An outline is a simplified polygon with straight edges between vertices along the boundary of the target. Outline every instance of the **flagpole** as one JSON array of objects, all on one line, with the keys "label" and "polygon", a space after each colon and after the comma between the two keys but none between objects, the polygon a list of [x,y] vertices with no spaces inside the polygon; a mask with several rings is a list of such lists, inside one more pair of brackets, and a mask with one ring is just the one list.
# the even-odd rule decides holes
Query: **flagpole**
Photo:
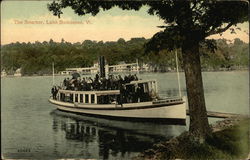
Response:
[{"label": "flagpole", "polygon": [[54,76],[54,62],[52,62],[52,70],[53,82],[53,87],[55,85]]},{"label": "flagpole", "polygon": [[177,74],[178,84],[179,96],[182,97],[181,93],[181,89],[180,80],[179,71],[178,60],[177,49],[175,50],[176,58],[176,68]]}]

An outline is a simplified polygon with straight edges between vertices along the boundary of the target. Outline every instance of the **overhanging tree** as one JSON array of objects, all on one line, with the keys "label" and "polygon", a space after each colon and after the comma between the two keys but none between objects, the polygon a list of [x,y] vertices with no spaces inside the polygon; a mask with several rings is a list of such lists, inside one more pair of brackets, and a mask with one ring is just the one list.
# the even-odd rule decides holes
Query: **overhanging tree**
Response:
[{"label": "overhanging tree", "polygon": [[152,1],[132,1],[128,0],[120,1],[107,1],[97,0],[93,1],[89,0],[59,0],[61,1],[54,2],[48,5],[48,9],[53,12],[53,14],[60,17],[63,8],[70,7],[74,10],[76,14],[81,15],[91,14],[94,16],[99,13],[100,10],[108,10],[116,6],[124,10],[138,10],[143,6],[149,6],[148,13],[152,15],[156,15],[165,21],[165,26],[158,26],[165,29],[163,31],[156,33],[146,45],[146,51],[158,51],[165,49],[173,50],[181,47],[185,74],[190,115],[190,126],[189,131],[200,140],[202,140],[211,133],[209,126],[207,117],[201,71],[199,48],[200,45],[205,43],[210,48],[215,48],[214,44],[212,40],[206,40],[206,37],[216,34],[220,34],[229,29],[233,32],[236,32],[231,27],[235,26],[239,23],[242,23],[248,20],[248,2],[244,1],[230,1],[194,0],[182,1],[174,0]]}]

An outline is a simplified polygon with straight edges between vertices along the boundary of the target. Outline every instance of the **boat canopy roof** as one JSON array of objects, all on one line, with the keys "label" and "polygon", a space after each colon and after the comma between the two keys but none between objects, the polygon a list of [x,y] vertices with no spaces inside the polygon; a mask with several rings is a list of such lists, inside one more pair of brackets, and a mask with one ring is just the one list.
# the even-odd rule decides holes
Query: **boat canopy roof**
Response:
[{"label": "boat canopy roof", "polygon": [[60,93],[63,93],[68,94],[66,93],[70,94],[74,94],[72,93],[77,94],[94,94],[98,96],[105,95],[118,95],[120,94],[120,90],[112,90],[96,91],[81,91],[65,90],[59,90]]}]

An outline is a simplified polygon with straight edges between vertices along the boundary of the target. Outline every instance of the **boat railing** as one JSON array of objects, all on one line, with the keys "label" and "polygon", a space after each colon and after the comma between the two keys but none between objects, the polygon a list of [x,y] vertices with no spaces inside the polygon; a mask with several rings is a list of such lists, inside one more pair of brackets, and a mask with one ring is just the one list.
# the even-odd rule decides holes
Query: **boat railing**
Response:
[{"label": "boat railing", "polygon": [[65,93],[78,94],[89,94],[104,95],[113,95],[120,94],[120,90],[97,90],[85,91],[81,91],[65,90],[61,89],[57,92],[61,93]]}]

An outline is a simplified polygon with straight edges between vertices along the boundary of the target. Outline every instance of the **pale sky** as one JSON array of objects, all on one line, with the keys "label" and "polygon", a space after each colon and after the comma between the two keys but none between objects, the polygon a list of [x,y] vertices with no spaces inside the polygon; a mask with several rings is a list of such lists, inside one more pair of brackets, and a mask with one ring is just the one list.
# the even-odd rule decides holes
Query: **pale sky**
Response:
[{"label": "pale sky", "polygon": [[[64,13],[60,19],[52,15],[52,13],[48,11],[47,6],[50,1],[2,1],[1,6],[1,43],[6,44],[19,41],[22,42],[48,41],[52,39],[57,42],[60,42],[62,38],[66,41],[71,42],[81,42],[85,40],[108,41],[116,41],[120,38],[124,38],[126,40],[136,37],[141,37],[150,38],[157,32],[162,30],[156,26],[165,24],[156,16],[150,16],[147,12],[147,7],[143,7],[140,11],[124,11],[118,8],[114,8],[105,12],[101,12],[94,17],[90,15],[82,16],[77,15],[69,8],[63,10]],[[249,33],[248,22],[240,25],[242,29],[241,31],[237,31],[237,34],[230,34],[230,32],[225,32],[222,36],[216,35],[212,38],[224,38],[232,40],[237,37],[246,42],[249,42],[249,36],[245,32]],[[68,24],[70,23],[81,23],[79,24]],[[59,23],[63,22],[63,24]]]}]

